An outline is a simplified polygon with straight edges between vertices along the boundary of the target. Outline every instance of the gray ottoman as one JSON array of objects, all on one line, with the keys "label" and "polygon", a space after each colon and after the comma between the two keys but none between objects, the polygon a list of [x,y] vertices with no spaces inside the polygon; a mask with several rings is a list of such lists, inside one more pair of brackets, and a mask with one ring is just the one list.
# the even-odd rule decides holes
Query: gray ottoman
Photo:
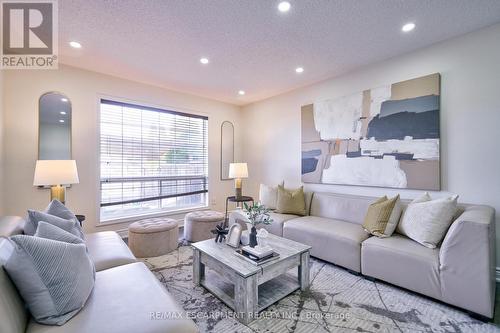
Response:
[{"label": "gray ottoman", "polygon": [[150,257],[154,257],[169,253],[178,247],[179,233],[177,221],[169,218],[150,218],[131,223],[128,230],[128,243],[129,247],[135,256],[139,258]]},{"label": "gray ottoman", "polygon": [[208,239],[215,237],[211,232],[218,224],[223,223],[225,218],[224,214],[219,212],[213,211],[197,211],[186,214],[185,218],[184,229],[184,239],[191,242],[196,242]]}]

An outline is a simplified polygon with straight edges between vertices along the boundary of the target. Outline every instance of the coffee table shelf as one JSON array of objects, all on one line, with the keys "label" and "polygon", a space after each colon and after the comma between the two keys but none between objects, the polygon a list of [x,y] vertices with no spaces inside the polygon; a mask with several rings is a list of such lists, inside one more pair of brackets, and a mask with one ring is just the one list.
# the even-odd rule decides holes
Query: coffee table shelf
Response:
[{"label": "coffee table shelf", "polygon": [[[299,289],[300,289],[300,284],[298,283],[297,276],[288,273],[275,278],[264,283],[258,286],[258,312],[261,312],[273,304]],[[212,291],[214,295],[227,305],[230,308],[235,311],[234,290],[235,285],[223,278],[213,270],[207,270],[204,278],[199,283],[208,290]]]}]

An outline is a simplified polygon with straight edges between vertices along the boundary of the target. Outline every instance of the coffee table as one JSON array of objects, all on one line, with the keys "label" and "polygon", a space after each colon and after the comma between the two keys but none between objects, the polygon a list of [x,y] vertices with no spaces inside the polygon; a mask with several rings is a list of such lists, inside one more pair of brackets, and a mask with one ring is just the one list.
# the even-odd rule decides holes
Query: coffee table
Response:
[{"label": "coffee table", "polygon": [[[192,244],[193,252],[193,281],[195,285],[201,285],[208,290],[236,312],[236,317],[242,324],[247,324],[256,318],[258,313],[298,289],[305,290],[309,287],[309,268],[310,246],[270,234],[267,238],[267,243],[281,256],[277,259],[257,266],[233,254],[236,249],[223,243],[216,243],[211,239]],[[297,277],[288,273],[292,268],[297,268]],[[206,271],[205,267],[211,269]]]}]

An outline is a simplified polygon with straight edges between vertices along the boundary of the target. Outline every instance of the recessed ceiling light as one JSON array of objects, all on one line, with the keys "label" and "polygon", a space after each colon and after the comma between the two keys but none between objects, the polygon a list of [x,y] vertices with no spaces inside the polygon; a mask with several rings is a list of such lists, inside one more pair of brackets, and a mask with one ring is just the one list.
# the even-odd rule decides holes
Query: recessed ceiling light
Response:
[{"label": "recessed ceiling light", "polygon": [[64,123],[65,121],[62,119],[59,120],[60,123]]},{"label": "recessed ceiling light", "polygon": [[62,115],[66,115],[66,112],[65,111],[61,111],[60,114]]},{"label": "recessed ceiling light", "polygon": [[409,32],[415,29],[416,26],[415,23],[409,22],[411,23],[408,23],[404,25],[403,24],[402,31],[405,32]]},{"label": "recessed ceiling light", "polygon": [[245,91],[241,90],[239,90],[238,93],[240,95],[245,95]]},{"label": "recessed ceiling light", "polygon": [[61,101],[64,102],[68,102],[68,99],[66,98],[61,98]]},{"label": "recessed ceiling light", "polygon": [[291,4],[290,3],[286,1],[283,1],[279,3],[278,8],[280,12],[288,12],[290,10],[291,6]]},{"label": "recessed ceiling light", "polygon": [[303,73],[304,72],[304,68],[300,67],[298,67],[295,69],[296,73]]},{"label": "recessed ceiling light", "polygon": [[209,62],[208,58],[201,58],[200,61],[200,63],[204,64],[208,64]]},{"label": "recessed ceiling light", "polygon": [[78,49],[82,47],[82,46],[79,42],[73,41],[72,40],[69,44],[70,46],[74,48],[78,48]]}]

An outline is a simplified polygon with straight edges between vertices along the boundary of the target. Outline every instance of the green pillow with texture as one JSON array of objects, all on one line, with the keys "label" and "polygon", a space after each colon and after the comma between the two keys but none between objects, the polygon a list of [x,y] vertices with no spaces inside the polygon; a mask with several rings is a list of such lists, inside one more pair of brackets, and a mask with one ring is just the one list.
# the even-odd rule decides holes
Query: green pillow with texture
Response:
[{"label": "green pillow with texture", "polygon": [[308,213],[306,211],[305,198],[304,192],[302,185],[300,188],[292,190],[285,189],[283,185],[278,185],[278,191],[277,206],[276,213],[299,215],[300,216],[304,216]]},{"label": "green pillow with texture", "polygon": [[366,231],[378,237],[390,237],[395,229],[400,217],[402,209],[399,194],[395,198],[389,199],[385,196],[377,200],[369,206],[363,226]]}]

